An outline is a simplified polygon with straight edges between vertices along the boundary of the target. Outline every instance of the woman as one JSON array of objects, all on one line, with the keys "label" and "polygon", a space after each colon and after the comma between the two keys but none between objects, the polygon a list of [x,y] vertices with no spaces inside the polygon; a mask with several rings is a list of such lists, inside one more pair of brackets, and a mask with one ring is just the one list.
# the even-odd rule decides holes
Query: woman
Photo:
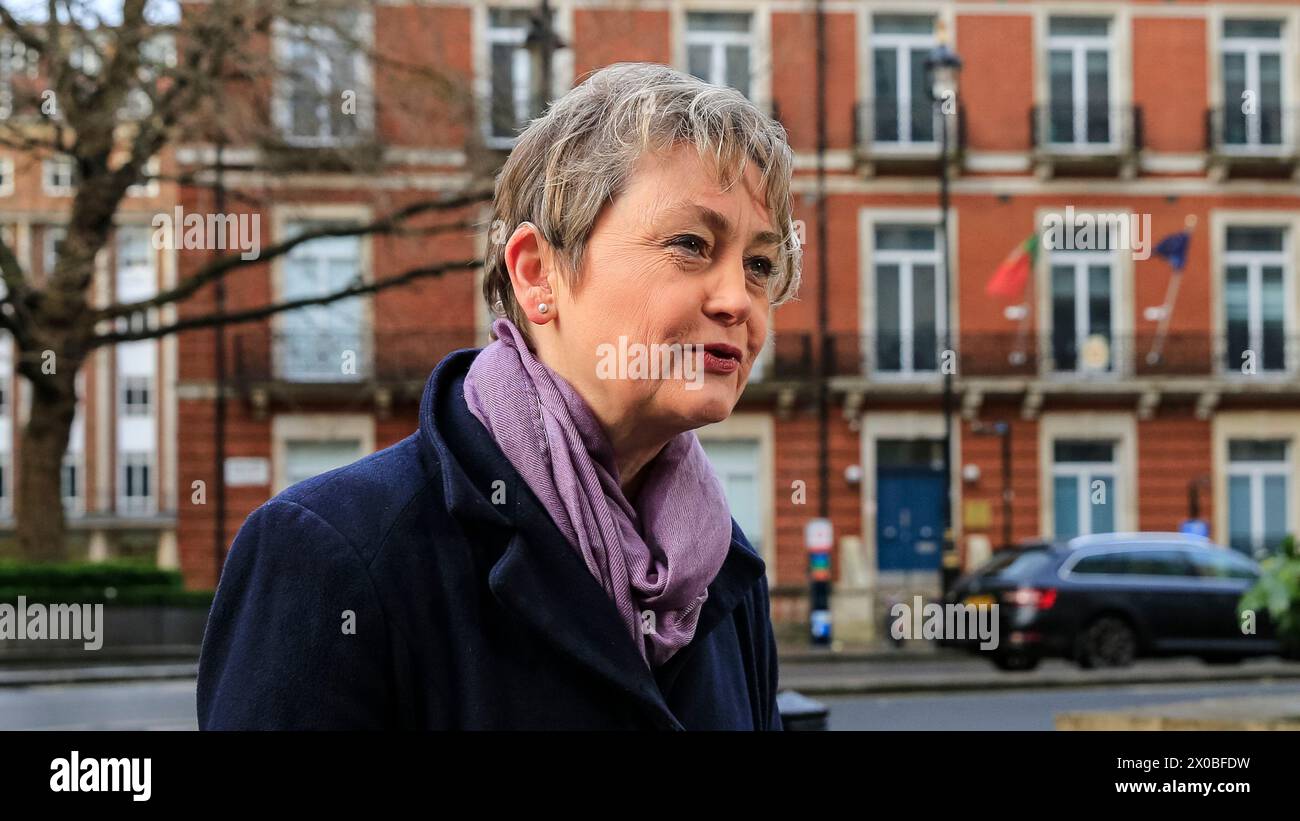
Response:
[{"label": "woman", "polygon": [[[484,295],[499,315],[487,348],[454,352],[435,367],[422,397],[419,431],[383,452],[289,488],[253,513],[238,534],[225,566],[204,638],[197,688],[201,728],[536,728],[781,729],[776,703],[777,665],[764,564],[731,519],[724,495],[692,430],[730,416],[767,335],[770,311],[798,287],[800,252],[790,213],[791,154],[782,129],[739,94],[656,64],[618,64],[601,70],[563,97],[521,135],[496,183],[493,225],[509,228],[508,240],[488,250]],[[639,344],[677,357],[652,375],[609,359]]]}]

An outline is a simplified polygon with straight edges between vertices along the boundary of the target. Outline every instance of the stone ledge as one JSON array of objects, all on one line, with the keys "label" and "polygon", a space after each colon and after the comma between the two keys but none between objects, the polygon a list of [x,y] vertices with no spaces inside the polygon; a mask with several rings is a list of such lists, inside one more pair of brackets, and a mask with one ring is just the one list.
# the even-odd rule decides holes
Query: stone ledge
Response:
[{"label": "stone ledge", "polygon": [[1151,706],[1122,711],[1098,711],[1063,713],[1056,716],[1055,723],[1056,730],[1157,730],[1287,730],[1300,731],[1300,696],[1285,696],[1206,699]]}]

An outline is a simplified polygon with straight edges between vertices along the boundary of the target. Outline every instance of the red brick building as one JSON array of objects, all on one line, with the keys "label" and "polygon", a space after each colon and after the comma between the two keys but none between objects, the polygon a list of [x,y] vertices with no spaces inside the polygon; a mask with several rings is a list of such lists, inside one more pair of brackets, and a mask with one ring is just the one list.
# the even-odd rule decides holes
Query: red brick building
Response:
[{"label": "red brick building", "polygon": [[[785,124],[797,156],[796,213],[807,225],[804,289],[774,320],[776,340],[732,420],[699,432],[725,481],[737,517],[768,560],[777,620],[806,619],[807,563],[802,528],[817,511],[819,472],[814,354],[830,339],[829,498],[835,537],[836,620],[842,636],[869,625],[885,593],[936,588],[940,561],[944,362],[955,367],[952,502],[955,541],[966,562],[1003,543],[1002,443],[992,424],[1009,424],[1012,539],[1121,530],[1177,530],[1194,494],[1216,540],[1250,551],[1267,549],[1296,528],[1300,502],[1300,401],[1295,322],[1300,313],[1300,12],[1293,3],[1156,2],[826,2],[825,245],[817,241],[816,21],[809,3],[728,0],[624,3],[556,1],[553,18],[566,47],[555,55],[554,93],[561,93],[588,71],[619,59],[660,61],[739,88]],[[441,353],[486,339],[477,275],[459,272],[420,285],[227,331],[226,508],[222,532],[227,542],[249,510],[290,483],[394,442],[414,429],[416,391]],[[270,179],[250,171],[260,147],[231,145],[227,185],[259,202],[267,242],[315,220],[362,220],[408,198],[453,187],[469,173],[473,144],[508,150],[512,128],[528,116],[527,4],[439,3],[375,6],[366,23],[377,47],[437,64],[473,90],[477,114],[383,106],[358,135],[301,99],[272,88],[268,115],[282,117],[286,144],[306,150],[361,139],[374,147],[374,171]],[[190,585],[212,585],[217,565],[214,333],[200,330],[180,337],[176,389],[179,560]],[[230,309],[331,287],[359,271],[370,278],[482,248],[482,231],[426,242],[407,236],[322,241],[230,281]],[[1071,230],[1116,214],[1136,230],[1114,242],[1041,247],[1024,290],[1014,300],[989,297],[984,285],[1011,251],[1054,219]],[[944,30],[963,62],[955,105],[938,116],[928,95],[924,59]],[[1176,302],[1160,322],[1172,269],[1150,249],[1197,218]],[[944,163],[951,178],[947,276],[939,231],[939,173]],[[828,276],[828,324],[817,328],[820,256]],[[402,94],[384,71],[374,71],[375,99]],[[179,194],[186,209],[212,209],[199,189]],[[950,151],[940,157],[940,127],[950,133]],[[209,147],[188,146],[179,159],[198,158]],[[186,501],[195,487],[207,489],[202,505]],[[944,353],[946,315],[954,353]],[[350,351],[356,371],[338,371]],[[346,77],[372,76],[360,63]]]}]

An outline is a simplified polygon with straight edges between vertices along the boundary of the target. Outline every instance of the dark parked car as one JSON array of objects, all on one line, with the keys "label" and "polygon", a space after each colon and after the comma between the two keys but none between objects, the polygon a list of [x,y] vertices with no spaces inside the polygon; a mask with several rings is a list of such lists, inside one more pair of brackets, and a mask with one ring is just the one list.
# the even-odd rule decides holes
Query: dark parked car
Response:
[{"label": "dark parked car", "polygon": [[[1266,613],[1257,614],[1256,633],[1245,635],[1237,611],[1238,600],[1260,575],[1257,563],[1242,554],[1200,538],[1176,533],[1116,533],[1079,537],[1063,543],[1034,543],[996,553],[986,564],[956,582],[946,603],[999,604],[998,648],[984,652],[1001,669],[1030,670],[1044,657],[1072,658],[1084,668],[1126,666],[1139,656],[1196,655],[1211,663],[1231,663],[1249,656],[1281,653]],[[941,644],[978,650],[978,639],[942,640]]]}]

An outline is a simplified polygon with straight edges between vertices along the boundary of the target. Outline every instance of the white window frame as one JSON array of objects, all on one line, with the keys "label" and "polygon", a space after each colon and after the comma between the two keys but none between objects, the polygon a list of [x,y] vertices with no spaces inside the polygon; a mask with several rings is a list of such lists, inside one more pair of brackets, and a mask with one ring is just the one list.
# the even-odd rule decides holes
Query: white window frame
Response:
[{"label": "white window frame", "polygon": [[[130,418],[147,417],[151,416],[155,401],[155,380],[149,375],[136,374],[119,376],[118,403],[118,411],[121,416]],[[139,390],[142,384],[147,402],[142,405],[129,403],[128,398],[133,390]]]},{"label": "white window frame", "polygon": [[[685,10],[683,25],[683,49],[689,67],[689,49],[693,46],[704,46],[710,48],[710,65],[706,82],[722,86],[726,86],[726,47],[731,46],[744,46],[747,50],[750,84],[750,100],[758,98],[757,77],[759,73],[756,69],[758,49],[758,38],[756,32],[756,13],[752,10],[722,9],[709,9],[692,7]],[[746,32],[729,31],[693,30],[690,26],[690,13],[716,13],[745,18],[748,24]]]},{"label": "white window frame", "polygon": [[[934,236],[936,246],[931,250],[875,250],[871,262],[873,283],[878,284],[878,267],[882,264],[893,264],[899,266],[899,302],[900,366],[898,370],[882,369],[873,356],[871,375],[872,379],[928,379],[940,376],[943,352],[941,342],[944,336],[944,303],[946,298],[940,232],[939,226],[900,220],[896,222],[876,222],[873,226],[873,245],[875,231],[885,226],[929,228]],[[939,346],[935,369],[923,370],[914,368],[915,350],[913,267],[920,264],[933,265],[935,272],[935,324],[936,342]],[[867,327],[875,328],[877,324],[873,315],[873,323]],[[877,302],[877,311],[882,306]]]},{"label": "white window frame", "polygon": [[[317,110],[320,131],[315,135],[293,134],[292,84],[285,71],[291,57],[290,49],[297,40],[306,39],[311,41],[317,50],[341,45],[337,35],[329,26],[295,24],[279,18],[274,21],[272,29],[277,70],[275,75],[271,102],[273,118],[281,138],[286,144],[305,147],[334,147],[361,144],[372,138],[374,130],[374,87],[371,64],[366,50],[373,48],[373,21],[371,12],[357,8],[356,36],[362,47],[352,55],[355,82],[357,127],[355,135],[345,136],[324,132],[331,129],[328,107],[323,118]],[[317,52],[318,73],[312,74],[319,85],[327,85],[325,99],[343,90],[332,87],[328,68],[329,60]],[[341,105],[343,100],[337,99],[335,103]]]},{"label": "white window frame", "polygon": [[701,441],[725,441],[746,440],[758,442],[758,474],[756,478],[762,519],[761,550],[763,559],[766,565],[769,585],[777,584],[776,537],[775,507],[772,503],[775,491],[775,424],[772,416],[766,413],[740,412],[732,415],[725,420],[697,429],[696,434]]},{"label": "white window frame", "polygon": [[42,162],[42,184],[44,193],[48,196],[72,196],[76,185],[76,166],[71,157],[61,156],[59,157],[47,157]]},{"label": "white window frame", "polygon": [[49,223],[44,226],[42,244],[42,252],[43,274],[48,277],[57,263],[57,244],[65,238],[67,229],[65,225]]},{"label": "white window frame", "polygon": [[[1228,439],[1229,453],[1225,477],[1225,486],[1230,494],[1231,478],[1246,478],[1250,481],[1251,509],[1250,537],[1252,554],[1257,554],[1262,550],[1265,516],[1263,501],[1264,495],[1263,491],[1264,479],[1268,477],[1283,479],[1288,503],[1292,494],[1292,442],[1285,437],[1254,437],[1252,441],[1282,441],[1285,445],[1286,459],[1278,461],[1233,460],[1229,454],[1232,441],[1246,441],[1243,437],[1233,436]],[[1225,520],[1230,538],[1230,507],[1225,506]]]},{"label": "white window frame", "polygon": [[[367,206],[341,205],[279,206],[272,209],[273,237],[288,237],[290,228],[294,223],[327,221],[366,224],[373,218]],[[375,360],[375,325],[372,298],[364,296],[355,297],[361,301],[361,310],[357,328],[361,349],[357,351],[357,373],[354,377],[340,373],[338,379],[323,380],[330,382],[348,382],[363,379]],[[358,236],[358,264],[362,281],[371,282],[373,270],[373,245],[370,235]],[[275,258],[272,264],[272,291],[278,300],[283,298],[287,277],[286,264],[291,253]],[[293,382],[306,383],[323,381],[296,377],[284,372],[280,350],[272,350],[272,373],[276,379]],[[272,332],[277,337],[290,328],[286,320],[287,312],[280,312],[272,318]],[[305,242],[300,248],[311,245]]]},{"label": "white window frame", "polygon": [[[876,328],[876,288],[875,261],[879,253],[875,247],[875,230],[877,226],[900,225],[931,225],[936,233],[936,251],[942,261],[942,247],[939,236],[940,210],[936,208],[865,207],[858,210],[859,294],[859,328]],[[936,333],[941,339],[944,333],[944,299],[949,308],[947,315],[954,344],[960,339],[960,314],[958,310],[960,286],[960,261],[957,254],[948,253],[949,273],[945,278],[941,262],[936,268],[937,281],[936,290],[942,292],[936,317]],[[868,377],[878,381],[931,381],[941,378],[941,371],[915,371],[900,376],[903,372],[877,370],[870,366]],[[947,244],[950,249],[958,247],[960,218],[958,209],[951,209],[948,216]],[[861,339],[860,357],[869,366],[873,365],[874,337],[865,333]]]},{"label": "white window frame", "polygon": [[0,197],[7,197],[12,196],[15,190],[15,164],[13,158],[9,156],[0,157]]},{"label": "white window frame", "polygon": [[375,449],[375,418],[368,414],[278,414],[271,421],[273,493],[278,493],[288,487],[287,461],[290,442],[306,440],[319,441],[359,441],[361,455],[373,453]]},{"label": "white window frame", "polygon": [[[1117,114],[1122,108],[1117,91],[1117,29],[1121,22],[1118,17],[1068,13],[1063,10],[1051,14],[1045,22],[1045,48],[1043,54],[1043,76],[1047,91],[1044,97],[1048,107],[1039,125],[1043,136],[1042,144],[1054,151],[1089,153],[1103,153],[1119,150],[1119,126]],[[1074,102],[1072,140],[1063,142],[1053,141],[1051,131],[1051,107],[1058,104],[1051,98],[1051,53],[1057,49],[1071,52],[1072,95]],[[1087,141],[1087,127],[1088,85],[1086,67],[1086,51],[1104,48],[1107,56],[1107,110],[1108,140],[1103,143]],[[1107,35],[1055,35],[1050,33],[1050,18],[1087,18],[1104,19],[1107,23]]]},{"label": "white window frame", "polygon": [[[118,470],[117,495],[117,514],[124,516],[150,516],[157,512],[157,454],[153,451],[122,451],[117,454]],[[144,467],[147,473],[147,496],[128,496],[127,476],[132,467]]]},{"label": "white window frame", "polygon": [[[1279,221],[1273,226],[1241,223],[1228,223],[1223,230],[1223,250],[1217,276],[1220,282],[1223,317],[1221,337],[1226,345],[1227,324],[1226,303],[1228,266],[1242,266],[1247,268],[1247,319],[1249,340],[1248,348],[1261,353],[1255,374],[1243,374],[1239,367],[1229,369],[1224,352],[1216,357],[1217,367],[1222,374],[1231,378],[1288,377],[1296,373],[1297,365],[1289,343],[1295,324],[1290,311],[1283,310],[1283,346],[1284,368],[1265,370],[1263,366],[1262,267],[1275,265],[1282,267],[1284,299],[1287,305],[1294,304],[1295,270],[1292,261],[1295,252],[1293,234],[1289,226]],[[1282,251],[1231,251],[1227,249],[1227,231],[1231,228],[1269,228],[1276,228],[1282,234]]]},{"label": "white window frame", "polygon": [[[1078,481],[1077,500],[1077,516],[1081,526],[1080,533],[1074,535],[1092,535],[1092,519],[1091,488],[1092,482],[1100,478],[1111,478],[1111,499],[1107,501],[1112,505],[1118,522],[1119,494],[1120,479],[1118,460],[1115,453],[1119,446],[1118,442],[1106,440],[1102,443],[1109,445],[1111,449],[1111,458],[1109,462],[1065,462],[1057,461],[1053,451],[1052,460],[1052,474],[1053,510],[1055,510],[1055,480],[1059,478],[1074,478]],[[1066,441],[1088,441],[1076,439],[1063,438],[1052,441],[1053,450],[1057,442]],[[1123,530],[1117,526],[1116,531]]]},{"label": "white window frame", "polygon": [[[1047,275],[1049,312],[1045,316],[1050,327],[1052,313],[1051,308],[1055,295],[1051,289],[1054,279],[1051,269],[1059,265],[1071,265],[1074,269],[1074,296],[1076,368],[1066,370],[1057,365],[1053,348],[1055,329],[1050,328],[1047,342],[1051,373],[1072,376],[1117,376],[1121,374],[1123,359],[1120,355],[1124,344],[1117,330],[1117,300],[1119,269],[1116,259],[1117,251],[1081,250],[1049,250]],[[1090,371],[1083,363],[1083,344],[1091,334],[1091,321],[1089,315],[1089,294],[1088,267],[1104,261],[1110,268],[1110,290],[1108,301],[1110,317],[1109,368]]]},{"label": "white window frame", "polygon": [[[1290,67],[1292,63],[1287,52],[1287,19],[1274,17],[1252,17],[1248,15],[1231,14],[1219,18],[1217,22],[1219,43],[1218,54],[1218,93],[1222,96],[1226,90],[1223,64],[1228,53],[1241,53],[1245,59],[1247,89],[1260,90],[1260,56],[1266,53],[1278,55],[1281,70],[1279,104],[1281,111],[1281,143],[1261,143],[1261,125],[1258,113],[1246,119],[1247,135],[1245,143],[1228,143],[1223,137],[1222,130],[1226,122],[1227,106],[1240,106],[1241,100],[1229,101],[1225,96],[1222,100],[1225,120],[1218,123],[1220,130],[1218,148],[1226,153],[1249,155],[1271,155],[1288,151],[1295,145],[1296,137],[1288,106],[1290,98]],[[1282,23],[1278,38],[1227,36],[1223,30],[1227,20],[1248,20],[1252,19]]]},{"label": "white window frame", "polygon": [[[1055,470],[1054,446],[1057,441],[1105,441],[1113,444],[1114,483],[1111,489],[1116,533],[1138,530],[1139,512],[1138,505],[1139,489],[1136,416],[1132,413],[1104,411],[1046,411],[1040,417],[1038,427],[1039,485],[1039,517],[1041,534],[1047,538],[1056,531],[1054,486]],[[1086,463],[1097,466],[1103,463]],[[1087,521],[1091,528],[1091,517]]]},{"label": "white window frame", "polygon": [[[937,148],[940,123],[936,121],[934,130],[935,138],[927,141],[911,139],[911,72],[910,51],[917,46],[930,50],[937,44],[934,28],[938,21],[937,15],[924,13],[901,15],[889,14],[889,16],[910,16],[931,19],[932,29],[930,34],[876,33],[874,26],[869,36],[869,51],[867,58],[873,67],[874,81],[874,57],[876,48],[894,48],[898,85],[896,89],[899,121],[898,126],[899,139],[895,141],[876,140],[874,109],[880,103],[874,96],[874,82],[871,87],[873,112],[872,122],[866,124],[870,130],[866,132],[872,145],[884,148],[913,148],[931,150]],[[885,13],[873,10],[873,25],[875,18]]]},{"label": "white window frame", "polygon": [[508,148],[514,145],[516,136],[494,134],[491,109],[494,92],[492,85],[492,47],[499,45],[513,45],[517,47],[512,57],[511,75],[513,106],[516,123],[521,125],[527,122],[530,116],[533,78],[531,56],[523,47],[528,31],[524,26],[493,25],[491,11],[498,9],[508,10],[513,7],[499,6],[490,6],[486,12],[487,66],[485,80],[488,92],[485,102],[484,135],[489,145],[498,148]]}]

